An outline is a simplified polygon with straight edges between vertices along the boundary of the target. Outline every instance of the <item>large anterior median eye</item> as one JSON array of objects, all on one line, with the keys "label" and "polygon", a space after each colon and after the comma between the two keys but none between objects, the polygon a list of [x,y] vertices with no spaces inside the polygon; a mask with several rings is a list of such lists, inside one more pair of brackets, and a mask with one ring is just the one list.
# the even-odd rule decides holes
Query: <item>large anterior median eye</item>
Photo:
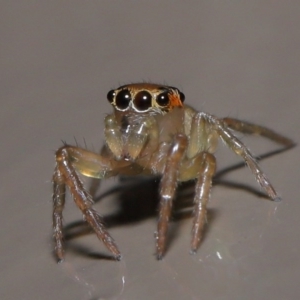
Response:
[{"label": "large anterior median eye", "polygon": [[156,99],[157,104],[160,106],[167,106],[169,103],[169,96],[168,92],[164,92],[160,94],[159,94]]},{"label": "large anterior median eye", "polygon": [[131,100],[131,95],[129,91],[130,90],[124,89],[119,92],[116,97],[116,107],[122,110],[127,109]]},{"label": "large anterior median eye", "polygon": [[142,91],[138,93],[137,93],[135,97],[134,98],[133,102],[136,109],[140,111],[145,111],[151,107],[152,105],[152,97],[150,93],[146,91]]}]

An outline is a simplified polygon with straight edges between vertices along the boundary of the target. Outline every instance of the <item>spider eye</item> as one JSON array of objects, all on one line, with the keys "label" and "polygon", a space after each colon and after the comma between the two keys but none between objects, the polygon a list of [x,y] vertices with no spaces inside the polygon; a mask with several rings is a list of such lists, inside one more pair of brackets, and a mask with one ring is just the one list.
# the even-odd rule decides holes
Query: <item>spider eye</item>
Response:
[{"label": "spider eye", "polygon": [[168,92],[162,92],[164,93],[159,94],[156,99],[157,104],[161,106],[167,106],[169,103],[169,97]]},{"label": "spider eye", "polygon": [[110,103],[112,103],[114,99],[115,95],[116,94],[114,90],[110,90],[107,95],[107,98]]},{"label": "spider eye", "polygon": [[125,89],[123,90],[121,90],[116,96],[116,104],[117,108],[124,110],[124,109],[128,108],[129,104],[131,100],[131,95],[129,91],[130,90]]},{"label": "spider eye", "polygon": [[181,102],[184,102],[185,100],[185,95],[181,92],[179,91],[180,98]]},{"label": "spider eye", "polygon": [[142,91],[138,93],[137,93],[133,101],[135,107],[140,111],[145,111],[151,107],[152,105],[152,97],[150,93],[146,91]]}]

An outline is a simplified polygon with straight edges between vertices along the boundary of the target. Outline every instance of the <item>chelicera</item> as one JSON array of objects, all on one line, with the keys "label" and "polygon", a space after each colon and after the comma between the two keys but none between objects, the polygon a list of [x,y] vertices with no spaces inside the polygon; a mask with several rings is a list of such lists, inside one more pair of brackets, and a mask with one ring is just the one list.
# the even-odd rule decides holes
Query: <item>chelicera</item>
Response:
[{"label": "chelicera", "polygon": [[222,140],[228,147],[245,161],[259,184],[271,200],[276,201],[281,199],[247,147],[235,136],[234,131],[263,136],[288,148],[294,145],[293,141],[264,127],[235,119],[229,118],[220,119],[204,112],[198,112],[184,103],[185,96],[179,89],[169,86],[154,84],[140,83],[125,85],[109,92],[106,97],[113,107],[113,113],[107,116],[104,121],[105,143],[100,155],[75,146],[65,145],[58,149],[56,153],[56,165],[53,177],[53,224],[56,256],[60,260],[64,258],[62,214],[65,202],[65,192],[67,187],[86,221],[93,229],[98,237],[117,260],[121,258],[121,254],[115,242],[104,226],[102,218],[92,207],[93,200],[80,179],[79,173],[89,177],[103,179],[118,175],[135,175],[146,174],[160,176],[160,199],[158,211],[158,223],[156,233],[156,254],[158,259],[162,258],[165,252],[167,231],[173,202],[178,182],[195,179],[194,211],[191,244],[191,253],[195,253],[199,246],[206,220],[207,204],[209,199],[212,181],[216,168],[216,160],[214,154],[217,146],[218,140]]}]

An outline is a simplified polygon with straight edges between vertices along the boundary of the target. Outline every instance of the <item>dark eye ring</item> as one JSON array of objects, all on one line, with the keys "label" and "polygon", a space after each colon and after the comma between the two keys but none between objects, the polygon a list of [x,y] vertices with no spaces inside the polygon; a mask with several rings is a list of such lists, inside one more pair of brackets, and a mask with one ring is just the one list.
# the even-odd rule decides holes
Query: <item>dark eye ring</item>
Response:
[{"label": "dark eye ring", "polygon": [[123,110],[127,109],[131,100],[131,95],[129,90],[127,89],[123,89],[125,90],[121,90],[116,96],[116,101],[115,99],[116,106],[118,109]]},{"label": "dark eye ring", "polygon": [[145,91],[141,91],[137,93],[133,100],[134,107],[138,110],[141,111],[145,111],[149,109],[152,105],[152,96],[149,92]]},{"label": "dark eye ring", "polygon": [[161,92],[158,96],[157,94],[156,100],[157,104],[161,106],[166,106],[168,105],[170,100],[169,99],[169,95],[167,91],[166,91],[162,93]]}]

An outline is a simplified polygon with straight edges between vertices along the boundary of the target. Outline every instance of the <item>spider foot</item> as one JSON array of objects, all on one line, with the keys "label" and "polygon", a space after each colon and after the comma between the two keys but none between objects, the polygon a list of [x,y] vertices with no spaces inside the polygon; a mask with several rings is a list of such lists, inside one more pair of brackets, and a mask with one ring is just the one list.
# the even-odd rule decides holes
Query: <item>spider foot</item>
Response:
[{"label": "spider foot", "polygon": [[163,258],[163,254],[161,253],[157,254],[156,255],[157,260],[162,260]]},{"label": "spider foot", "polygon": [[120,254],[116,255],[114,257],[117,261],[121,261],[122,257],[122,255]]},{"label": "spider foot", "polygon": [[197,249],[191,249],[189,253],[192,255],[195,255],[197,253]]}]

